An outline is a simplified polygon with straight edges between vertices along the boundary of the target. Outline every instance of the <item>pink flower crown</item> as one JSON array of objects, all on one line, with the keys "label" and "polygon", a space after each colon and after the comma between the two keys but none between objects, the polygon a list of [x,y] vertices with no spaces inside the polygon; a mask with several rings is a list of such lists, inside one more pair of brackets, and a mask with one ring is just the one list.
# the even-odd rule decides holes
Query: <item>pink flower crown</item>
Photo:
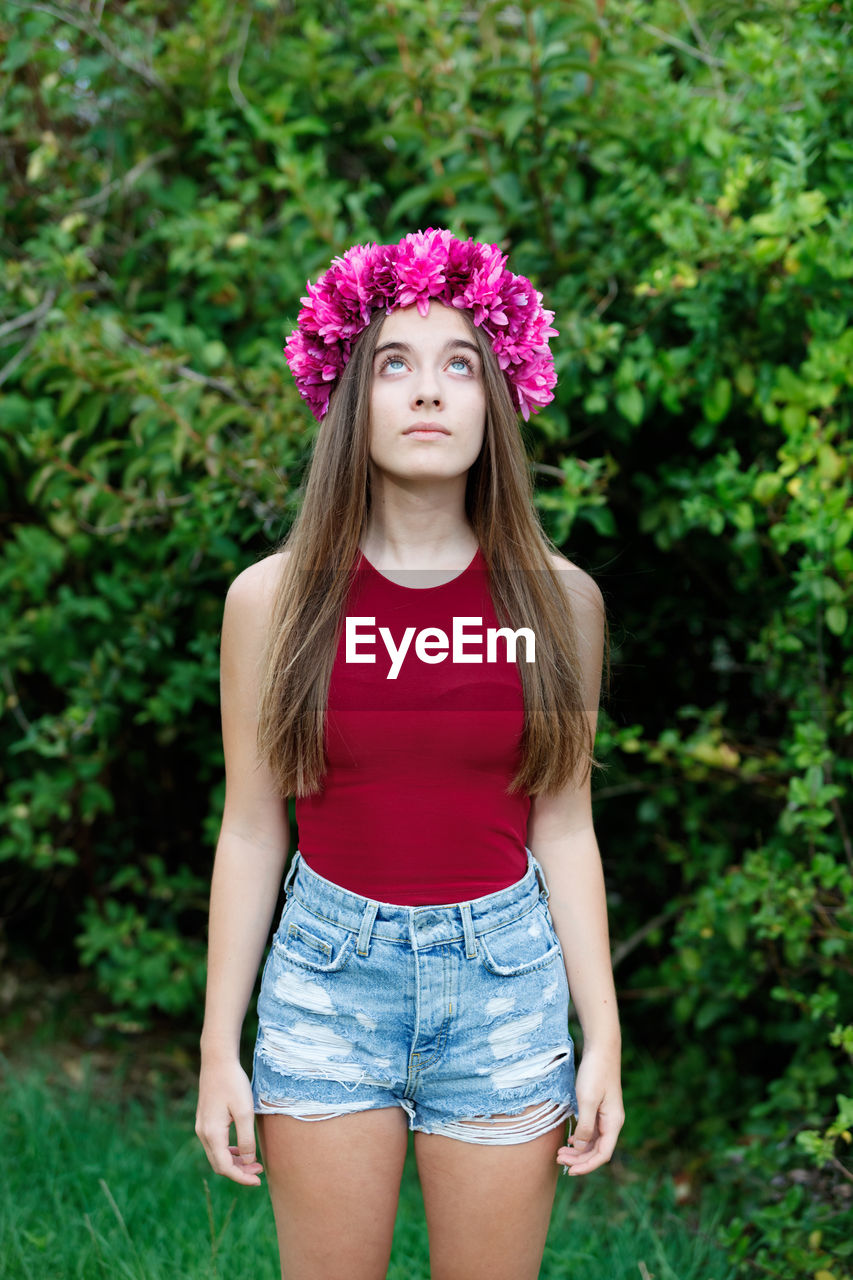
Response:
[{"label": "pink flower crown", "polygon": [[288,338],[283,351],[300,393],[319,421],[325,416],[332,391],[350,357],[355,340],[368,325],[373,312],[383,307],[387,315],[399,308],[416,305],[420,314],[426,316],[431,298],[471,312],[473,322],[487,334],[517,407],[525,419],[552,401],[556,377],[548,340],[559,332],[550,326],[555,314],[542,307],[542,297],[527,278],[505,269],[506,256],[494,245],[457,239],[448,229],[431,229],[406,235],[397,245],[354,245],[331,264],[314,286],[307,282],[308,297],[303,297],[297,325]]}]

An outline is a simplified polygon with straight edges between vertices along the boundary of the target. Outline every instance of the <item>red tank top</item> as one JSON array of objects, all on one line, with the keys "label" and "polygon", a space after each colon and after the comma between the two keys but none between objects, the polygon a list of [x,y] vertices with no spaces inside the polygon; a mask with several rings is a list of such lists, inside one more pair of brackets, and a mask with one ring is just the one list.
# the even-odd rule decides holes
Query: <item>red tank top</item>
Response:
[{"label": "red tank top", "polygon": [[[503,889],[524,876],[530,795],[523,792],[510,796],[504,792],[520,764],[524,713],[520,673],[504,639],[498,636],[490,654],[487,629],[499,627],[489,591],[487,565],[479,547],[468,568],[451,581],[436,587],[406,587],[387,579],[359,552],[330,683],[326,727],[327,770],[322,792],[295,799],[300,852],[308,866],[326,879],[364,896],[402,906],[463,901]],[[524,639],[519,638],[518,661],[527,660]]]}]

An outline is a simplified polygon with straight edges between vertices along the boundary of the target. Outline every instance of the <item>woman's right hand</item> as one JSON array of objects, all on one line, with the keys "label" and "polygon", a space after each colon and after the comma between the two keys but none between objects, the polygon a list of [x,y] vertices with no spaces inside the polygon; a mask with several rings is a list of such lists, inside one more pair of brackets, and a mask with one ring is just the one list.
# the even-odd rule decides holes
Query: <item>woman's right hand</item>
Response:
[{"label": "woman's right hand", "polygon": [[[237,1060],[202,1061],[195,1129],[214,1171],[242,1185],[261,1186],[259,1174],[264,1170],[256,1156],[254,1109],[251,1083]],[[233,1121],[236,1131],[237,1145],[229,1145],[230,1127]]]}]

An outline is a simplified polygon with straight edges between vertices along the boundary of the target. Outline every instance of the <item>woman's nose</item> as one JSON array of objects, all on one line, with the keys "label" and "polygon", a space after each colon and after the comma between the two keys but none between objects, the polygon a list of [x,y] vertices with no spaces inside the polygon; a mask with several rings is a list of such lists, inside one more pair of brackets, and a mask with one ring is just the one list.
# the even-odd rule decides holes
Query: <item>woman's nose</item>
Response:
[{"label": "woman's nose", "polygon": [[441,403],[441,394],[437,379],[434,374],[424,370],[414,385],[412,393],[412,402],[414,406],[420,406],[428,403],[437,406]]}]

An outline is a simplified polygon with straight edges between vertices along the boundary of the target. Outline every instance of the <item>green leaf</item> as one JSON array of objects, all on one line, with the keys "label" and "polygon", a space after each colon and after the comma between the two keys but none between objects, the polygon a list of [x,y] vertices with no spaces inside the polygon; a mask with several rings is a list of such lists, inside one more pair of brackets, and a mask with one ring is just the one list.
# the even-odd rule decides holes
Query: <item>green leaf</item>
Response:
[{"label": "green leaf", "polygon": [[507,146],[512,147],[515,143],[519,135],[535,114],[532,102],[522,102],[513,105],[499,116],[504,139]]},{"label": "green leaf", "polygon": [[644,404],[642,394],[636,386],[632,386],[619,391],[615,398],[616,406],[622,416],[628,420],[631,424],[637,426],[642,422],[644,411]]},{"label": "green leaf", "polygon": [[843,636],[847,629],[847,623],[848,619],[847,610],[844,605],[836,603],[829,606],[825,611],[824,617],[828,629],[834,634],[838,636]]},{"label": "green leaf", "polygon": [[732,399],[732,385],[729,379],[725,377],[719,377],[705,394],[702,400],[703,413],[708,422],[716,425],[726,418],[730,410]]},{"label": "green leaf", "polygon": [[613,513],[609,508],[585,506],[581,508],[579,516],[593,526],[597,533],[603,537],[617,537],[617,527]]}]

